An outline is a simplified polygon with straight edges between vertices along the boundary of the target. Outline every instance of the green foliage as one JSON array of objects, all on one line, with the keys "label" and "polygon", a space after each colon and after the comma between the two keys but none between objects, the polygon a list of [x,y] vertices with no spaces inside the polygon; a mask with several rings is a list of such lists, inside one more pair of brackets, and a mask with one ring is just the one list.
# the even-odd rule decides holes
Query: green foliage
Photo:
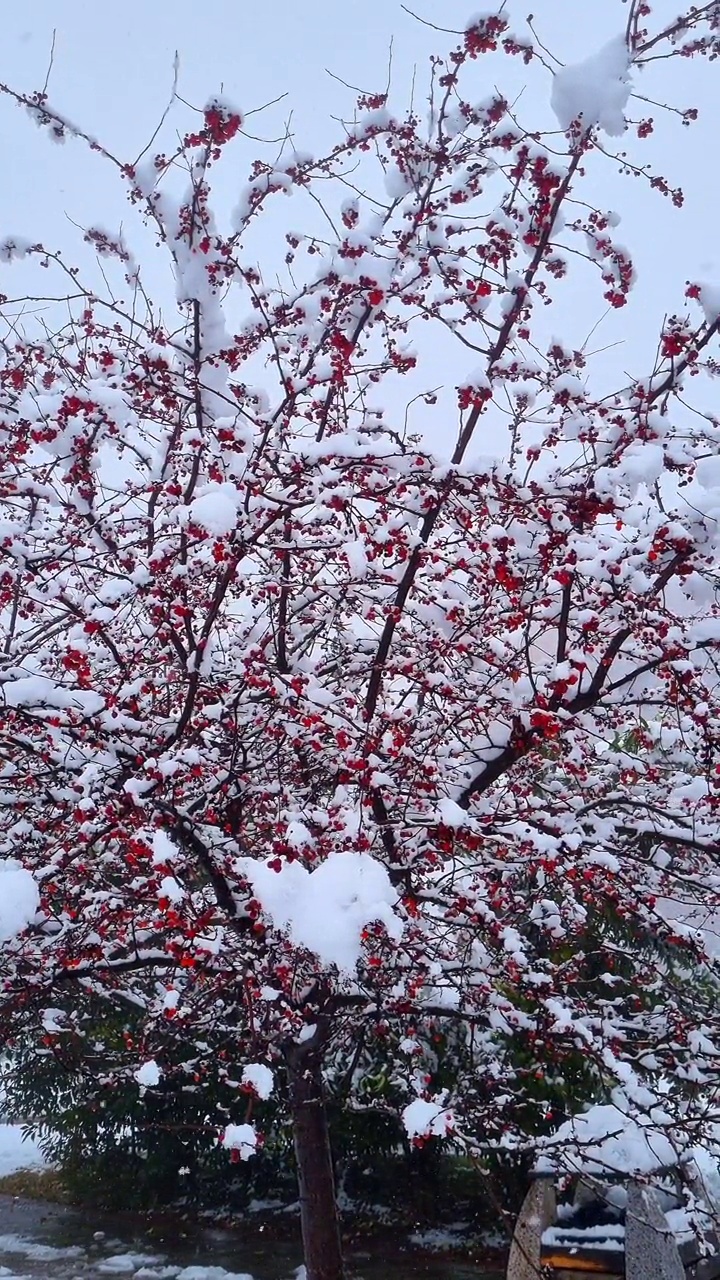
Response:
[{"label": "green foliage", "polygon": [[[112,1208],[147,1209],[170,1205],[223,1212],[241,1212],[252,1200],[295,1201],[296,1191],[290,1124],[282,1069],[276,1071],[276,1089],[271,1102],[252,1101],[252,1115],[266,1143],[252,1160],[234,1165],[217,1141],[224,1124],[247,1119],[248,1099],[228,1082],[241,1076],[241,1061],[233,1065],[232,1049],[241,1039],[226,1028],[195,1043],[172,1021],[161,1044],[140,1048],[143,1014],[73,995],[60,1013],[61,1032],[26,1035],[14,1048],[4,1077],[9,1112],[27,1119],[74,1199]],[[412,1074],[432,1096],[447,1089],[462,1120],[463,1103],[471,1110],[486,1091],[506,1091],[505,1121],[531,1135],[547,1132],[588,1103],[605,1099],[607,1084],[602,1070],[569,1035],[565,1040],[533,1020],[538,1007],[518,977],[505,992],[516,1008],[529,1014],[528,1029],[488,1042],[461,1023],[437,1017],[413,1028],[403,1018],[381,1020],[366,1027],[361,1042],[339,1044],[326,1064],[328,1113],[340,1187],[355,1205],[385,1205],[393,1218],[439,1222],[457,1217],[457,1204],[475,1205],[485,1223],[496,1221],[498,1209],[512,1213],[522,1195],[528,1171],[523,1157],[483,1155],[481,1160],[465,1161],[460,1150],[434,1139],[417,1148],[409,1142],[400,1118]],[[651,984],[639,992],[633,988],[629,952],[644,953],[664,982],[679,975],[672,950],[648,934],[638,937],[609,901],[590,903],[584,929],[572,941],[543,939],[547,961],[564,967],[575,998],[604,984],[610,999],[633,1000],[635,1008],[652,1009],[656,994]],[[156,1056],[164,1069],[158,1086],[143,1091],[132,1075],[142,1057]],[[484,1068],[484,1056],[489,1050],[505,1064],[501,1079]],[[702,977],[694,974],[700,1005],[716,997],[714,984],[702,990]],[[499,1134],[477,1134],[478,1152]],[[607,988],[608,963],[613,964],[612,984]]]},{"label": "green foliage", "polygon": [[234,1165],[217,1141],[226,1122],[244,1120],[249,1101],[222,1078],[212,1043],[204,1045],[202,1071],[188,1070],[188,1047],[178,1035],[163,1045],[163,1073],[158,1086],[143,1091],[127,1069],[128,1046],[137,1030],[133,1016],[87,1005],[66,1032],[33,1041],[29,1036],[15,1046],[3,1074],[9,1114],[24,1118],[47,1158],[61,1169],[64,1184],[74,1199],[110,1208],[148,1209],[165,1205],[240,1208],[253,1198],[276,1195],[280,1186],[292,1194],[291,1138],[280,1106],[254,1102],[266,1144],[251,1161]]},{"label": "green foliage", "polygon": [[[9,1109],[14,1115],[28,1117],[46,1155],[61,1169],[63,1182],[73,1199],[105,1207],[141,1210],[171,1205],[226,1212],[241,1211],[252,1200],[295,1201],[296,1191],[293,1153],[282,1071],[276,1073],[277,1088],[272,1103],[255,1103],[254,1116],[266,1142],[250,1162],[233,1164],[216,1140],[226,1120],[242,1120],[246,1100],[227,1087],[218,1068],[217,1046],[209,1039],[202,1047],[192,1046],[195,1071],[189,1073],[185,1059],[192,1048],[178,1031],[170,1032],[162,1054],[163,1074],[158,1087],[141,1091],[127,1063],[136,1064],[140,1017],[89,1004],[73,1010],[72,1028],[58,1036],[26,1037],[15,1046],[4,1075]],[[474,1188],[469,1199],[477,1199],[477,1174],[468,1168],[461,1173],[438,1141],[417,1150],[410,1145],[398,1114],[407,1101],[407,1071],[398,1069],[401,1026],[382,1023],[371,1032],[359,1055],[355,1046],[348,1060],[340,1054],[329,1064],[328,1113],[339,1180],[346,1194],[361,1206],[385,1204],[392,1216],[410,1221],[425,1216],[431,1222],[456,1217],[457,1178]],[[418,1066],[432,1092],[454,1085],[466,1057],[463,1037],[434,1024],[418,1031]]]}]

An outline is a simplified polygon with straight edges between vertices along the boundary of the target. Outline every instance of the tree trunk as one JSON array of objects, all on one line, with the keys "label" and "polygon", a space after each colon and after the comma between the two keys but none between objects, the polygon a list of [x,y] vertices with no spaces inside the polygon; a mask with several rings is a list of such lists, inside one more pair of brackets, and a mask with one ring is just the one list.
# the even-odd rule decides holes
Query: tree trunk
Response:
[{"label": "tree trunk", "polygon": [[288,1063],[289,1069],[290,1102],[297,1169],[306,1280],[345,1280],[333,1168],[320,1064],[318,1057],[298,1055],[297,1059]]}]

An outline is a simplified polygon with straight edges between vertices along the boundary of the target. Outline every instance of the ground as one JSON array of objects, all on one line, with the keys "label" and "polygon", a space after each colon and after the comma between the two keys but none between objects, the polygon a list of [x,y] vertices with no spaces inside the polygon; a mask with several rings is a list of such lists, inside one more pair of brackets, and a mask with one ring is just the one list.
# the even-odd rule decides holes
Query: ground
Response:
[{"label": "ground", "polygon": [[[36,1144],[22,1137],[21,1126],[2,1124],[0,1128],[0,1263],[0,1280],[130,1280],[300,1280],[298,1247],[290,1241],[273,1239],[270,1226],[265,1234],[201,1229],[170,1219],[147,1220],[131,1215],[108,1215],[28,1200],[24,1183],[45,1166]],[[349,1280],[386,1280],[389,1272],[394,1280],[480,1280],[490,1273],[444,1256],[429,1256],[424,1250],[442,1242],[417,1238],[424,1252],[412,1257],[401,1247],[391,1259],[386,1244],[380,1247],[368,1243],[351,1251]]]}]

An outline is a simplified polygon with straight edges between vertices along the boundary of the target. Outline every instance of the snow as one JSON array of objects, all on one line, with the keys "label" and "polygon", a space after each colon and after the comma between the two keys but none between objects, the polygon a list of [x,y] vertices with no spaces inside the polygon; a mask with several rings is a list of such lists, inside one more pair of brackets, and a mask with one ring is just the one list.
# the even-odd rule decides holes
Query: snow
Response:
[{"label": "snow", "polygon": [[225,483],[208,486],[189,504],[190,521],[211,535],[222,536],[229,534],[236,527],[240,494],[233,484]]},{"label": "snow", "polygon": [[173,876],[167,876],[163,878],[158,887],[158,891],[159,897],[167,899],[170,903],[179,903],[185,896],[185,890]]},{"label": "snow", "polygon": [[250,1086],[259,1099],[266,1100],[271,1097],[274,1087],[274,1074],[271,1069],[262,1064],[247,1064],[242,1071],[242,1084]]},{"label": "snow", "polygon": [[445,826],[456,829],[460,829],[470,824],[470,819],[466,810],[461,808],[457,803],[448,798],[442,798],[438,803],[438,813],[441,821]]},{"label": "snow", "polygon": [[0,1124],[0,1177],[4,1177],[21,1170],[39,1168],[45,1164],[45,1160],[38,1146],[32,1139],[23,1137],[21,1125]]},{"label": "snow", "polygon": [[13,1233],[0,1234],[0,1254],[17,1254],[36,1261],[47,1262],[62,1259],[75,1259],[81,1257],[83,1253],[81,1246],[77,1245],[63,1246],[53,1246],[26,1239]]},{"label": "snow", "polygon": [[103,1274],[113,1274],[117,1275],[128,1274],[133,1274],[141,1267],[154,1263],[156,1259],[154,1255],[128,1252],[128,1253],[112,1255],[102,1260],[96,1264],[97,1271]]},{"label": "snow", "polygon": [[343,852],[331,856],[310,872],[297,861],[281,861],[278,871],[271,864],[241,857],[236,864],[237,870],[247,878],[257,899],[275,927],[286,934],[295,945],[313,951],[323,962],[349,974],[355,971],[360,960],[362,933],[369,924],[381,922],[395,941],[399,941],[404,927],[393,909],[399,899],[385,867],[367,853]]},{"label": "snow", "polygon": [[44,1030],[49,1033],[60,1033],[65,1029],[63,1025],[67,1020],[67,1015],[64,1011],[53,1008],[47,1008],[41,1012],[41,1019]]},{"label": "snow", "polygon": [[241,1160],[246,1161],[255,1153],[257,1146],[257,1134],[253,1125],[245,1123],[240,1125],[230,1124],[225,1128],[221,1141],[221,1145],[228,1150],[237,1151]]},{"label": "snow", "polygon": [[463,1247],[468,1231],[468,1223],[458,1222],[443,1228],[433,1228],[415,1232],[409,1236],[410,1243],[425,1250],[436,1252],[455,1250]]},{"label": "snow", "polygon": [[68,690],[41,675],[35,675],[2,682],[0,695],[8,707],[55,707],[61,709],[79,707],[86,716],[96,715],[104,706],[104,699],[92,691],[75,688]]},{"label": "snow", "polygon": [[162,1070],[154,1060],[149,1060],[140,1067],[134,1074],[134,1078],[141,1087],[154,1087],[158,1085],[162,1074]]},{"label": "snow", "polygon": [[720,316],[720,285],[708,283],[703,283],[700,287],[700,304],[704,312],[706,321],[710,325],[714,324]]},{"label": "snow", "polygon": [[153,865],[158,866],[173,862],[179,858],[179,851],[177,845],[173,843],[164,831],[158,829],[152,834]]},{"label": "snow", "polygon": [[286,840],[289,847],[295,850],[314,847],[315,842],[312,834],[304,823],[297,820],[289,822],[286,833]]},{"label": "snow", "polygon": [[626,128],[624,113],[632,88],[632,83],[629,75],[630,59],[624,35],[618,35],[598,52],[579,63],[567,66],[555,73],[550,103],[562,129],[568,131],[575,120],[580,119],[584,130],[597,126],[612,137],[623,135]]},{"label": "snow", "polygon": [[220,1266],[212,1266],[193,1265],[184,1268],[177,1273],[176,1280],[252,1280],[252,1277],[244,1273],[236,1273],[230,1272]]},{"label": "snow", "polygon": [[679,1151],[669,1135],[650,1116],[630,1117],[619,1098],[619,1104],[599,1104],[563,1123],[553,1135],[543,1141],[544,1151],[536,1165],[537,1172],[548,1172],[558,1168],[574,1171],[580,1170],[593,1173],[648,1174],[664,1166],[677,1164]]},{"label": "snow", "polygon": [[178,1266],[167,1266],[157,1265],[157,1259],[153,1259],[153,1265],[140,1267],[135,1273],[136,1280],[174,1280],[179,1273]]},{"label": "snow", "polygon": [[27,871],[14,859],[0,860],[0,943],[6,942],[13,938],[32,922],[37,912],[39,904],[39,895],[37,886],[31,874]]},{"label": "snow", "polygon": [[233,1273],[220,1266],[212,1266],[192,1265],[184,1268],[158,1265],[161,1260],[158,1255],[128,1252],[109,1256],[96,1264],[96,1270],[102,1274],[113,1275],[133,1275],[139,1280],[198,1280],[253,1280],[250,1276],[243,1273]]},{"label": "snow", "polygon": [[563,1245],[570,1247],[591,1243],[607,1250],[620,1250],[624,1248],[625,1229],[623,1224],[604,1224],[597,1227],[585,1227],[577,1229],[561,1227],[550,1227],[543,1233],[542,1242],[546,1245]]},{"label": "snow", "polygon": [[347,558],[351,577],[357,580],[361,580],[367,578],[369,565],[364,541],[361,539],[357,539],[344,544],[342,548]]},{"label": "snow", "polygon": [[453,1116],[444,1104],[443,1097],[432,1100],[417,1098],[405,1107],[402,1113],[402,1121],[409,1138],[436,1136],[444,1137],[453,1128]]},{"label": "snow", "polygon": [[[254,1280],[249,1274],[229,1271],[222,1266],[197,1264],[185,1266],[178,1262],[172,1263],[162,1254],[134,1249],[119,1250],[120,1241],[115,1239],[102,1246],[115,1251],[99,1258],[95,1253],[89,1257],[84,1247],[78,1244],[63,1246],[51,1245],[13,1233],[0,1234],[0,1258],[22,1258],[32,1263],[69,1263],[82,1274],[96,1274],[110,1276],[134,1276],[136,1280]],[[0,1265],[0,1279],[17,1276],[17,1267],[10,1268]],[[104,1240],[104,1232],[99,1232],[94,1235],[95,1245]],[[69,1274],[68,1268],[60,1268],[62,1276]]]},{"label": "snow", "polygon": [[703,458],[698,462],[696,472],[696,477],[699,484],[707,491],[713,493],[720,493],[720,456],[715,455]]}]

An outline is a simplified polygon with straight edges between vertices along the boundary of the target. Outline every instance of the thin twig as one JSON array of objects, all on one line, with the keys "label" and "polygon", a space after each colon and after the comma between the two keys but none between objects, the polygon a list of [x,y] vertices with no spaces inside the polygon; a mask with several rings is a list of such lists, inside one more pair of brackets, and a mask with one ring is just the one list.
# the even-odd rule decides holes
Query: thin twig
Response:
[{"label": "thin twig", "polygon": [[432,29],[443,33],[461,36],[465,33],[460,30],[441,27],[421,17],[409,8],[403,4],[400,8],[414,19],[424,25]]},{"label": "thin twig", "polygon": [[46,94],[54,62],[54,58],[57,32],[53,27],[50,55],[48,67],[42,91],[43,95]]},{"label": "thin twig", "polygon": [[139,154],[133,164],[133,168],[137,166],[142,158],[150,149],[163,126],[171,109],[178,97],[177,92],[179,73],[179,54],[176,49],[174,56],[173,63],[173,79],[170,98],[154,131],[147,144]]}]

